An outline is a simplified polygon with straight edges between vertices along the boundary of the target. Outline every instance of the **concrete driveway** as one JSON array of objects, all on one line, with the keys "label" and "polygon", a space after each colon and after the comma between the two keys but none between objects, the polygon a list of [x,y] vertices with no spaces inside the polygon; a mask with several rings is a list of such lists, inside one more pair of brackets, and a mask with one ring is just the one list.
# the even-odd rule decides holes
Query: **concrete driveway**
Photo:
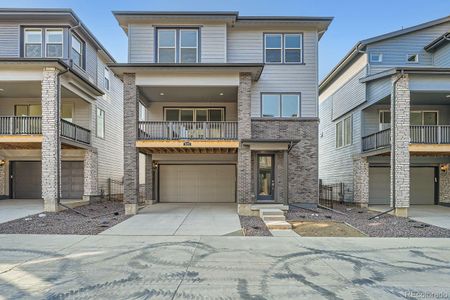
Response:
[{"label": "concrete driveway", "polygon": [[138,235],[142,236],[161,235],[182,235],[187,236],[210,235],[235,235],[240,233],[241,228],[237,210],[236,204],[208,203],[167,203],[150,205],[140,210],[138,214],[115,226],[101,233],[103,235]]},{"label": "concrete driveway", "polygon": [[26,216],[42,212],[43,210],[43,201],[39,199],[28,200],[22,199],[8,199],[6,200],[0,200],[0,223],[7,222],[16,219],[26,217]]},{"label": "concrete driveway", "polygon": [[64,236],[0,235],[0,298],[9,299],[416,299],[426,297],[444,299],[450,294],[450,239],[346,238],[259,237],[164,236]]}]

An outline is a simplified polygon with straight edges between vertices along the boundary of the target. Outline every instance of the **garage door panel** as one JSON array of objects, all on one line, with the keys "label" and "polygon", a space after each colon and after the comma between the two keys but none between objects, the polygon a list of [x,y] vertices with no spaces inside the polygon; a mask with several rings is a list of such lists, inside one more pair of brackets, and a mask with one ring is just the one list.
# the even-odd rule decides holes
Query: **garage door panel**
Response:
[{"label": "garage door panel", "polygon": [[410,203],[411,205],[418,204],[425,204],[430,205],[434,204],[435,186],[434,177],[435,179],[435,169],[428,167],[418,167],[416,168],[411,168],[410,173],[411,180],[410,184],[411,186]]},{"label": "garage door panel", "polygon": [[235,202],[235,165],[160,165],[160,202]]},{"label": "garage door panel", "polygon": [[41,162],[24,162],[18,161],[13,163],[13,197],[19,199],[39,199],[42,197],[41,188],[42,181],[41,172]]}]

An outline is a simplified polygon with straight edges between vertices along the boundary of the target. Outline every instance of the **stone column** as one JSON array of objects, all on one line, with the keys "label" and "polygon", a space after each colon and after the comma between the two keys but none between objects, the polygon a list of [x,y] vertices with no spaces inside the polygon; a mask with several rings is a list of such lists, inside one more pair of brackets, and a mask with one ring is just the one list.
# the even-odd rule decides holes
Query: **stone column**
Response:
[{"label": "stone column", "polygon": [[139,154],[136,147],[136,143],[138,136],[138,121],[139,111],[138,91],[135,82],[135,74],[124,74],[123,78],[124,86],[124,195],[125,213],[128,215],[133,215],[137,213],[139,194]]},{"label": "stone column", "polygon": [[[391,94],[391,111],[392,115],[391,120],[391,208],[395,197],[395,215],[407,217],[407,211],[410,204],[410,155],[409,151],[410,135],[410,100],[409,79],[407,74],[401,77],[396,83]],[[393,76],[392,81],[397,80],[398,76]]]},{"label": "stone column", "polygon": [[[251,151],[249,146],[245,146],[241,143],[238,152],[237,181],[237,192],[238,212],[241,214],[249,214],[250,210],[249,207],[253,200],[252,194],[251,165]],[[238,120],[238,137],[240,141],[251,138],[251,73],[240,73],[239,80],[237,108]]]},{"label": "stone column", "polygon": [[[449,205],[450,205],[450,170],[447,169],[445,172],[440,170],[440,174],[439,179],[440,183],[439,184],[439,191],[440,193],[439,198],[439,202],[441,203],[445,203]],[[445,167],[446,165],[448,169],[448,164],[443,164],[439,167]]]},{"label": "stone column", "polygon": [[0,158],[0,199],[5,198],[7,198],[6,192],[7,194],[6,187],[7,182],[6,166],[6,162]]},{"label": "stone column", "polygon": [[367,157],[353,157],[353,194],[354,202],[356,203],[361,207],[368,207],[369,197],[369,165]]},{"label": "stone column", "polygon": [[98,188],[98,153],[96,148],[92,148],[94,149],[86,150],[84,157],[84,191],[83,200],[90,201],[91,196],[95,196],[99,195]]},{"label": "stone column", "polygon": [[42,196],[44,200],[44,210],[48,212],[54,212],[58,211],[60,196],[61,156],[60,131],[60,98],[58,76],[59,71],[54,68],[44,68],[43,72],[42,89],[42,134],[43,138],[42,145]]},{"label": "stone column", "polygon": [[148,204],[152,204],[154,203],[153,194],[153,162],[151,153],[146,155],[145,168],[145,199]]}]

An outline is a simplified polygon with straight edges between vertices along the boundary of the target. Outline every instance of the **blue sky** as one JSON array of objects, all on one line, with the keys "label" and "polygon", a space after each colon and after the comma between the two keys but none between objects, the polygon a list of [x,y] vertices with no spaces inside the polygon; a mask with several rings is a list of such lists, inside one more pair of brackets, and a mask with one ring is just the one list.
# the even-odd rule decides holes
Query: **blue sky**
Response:
[{"label": "blue sky", "polygon": [[111,13],[112,10],[225,10],[238,11],[242,15],[268,15],[331,16],[335,18],[328,31],[321,40],[319,56],[320,70],[320,78],[324,77],[355,43],[360,40],[445,16],[450,14],[450,0],[379,0],[373,1],[355,0],[203,0],[60,0],[0,0],[0,7],[51,7],[72,8],[114,57],[120,62],[127,62],[127,39]]}]

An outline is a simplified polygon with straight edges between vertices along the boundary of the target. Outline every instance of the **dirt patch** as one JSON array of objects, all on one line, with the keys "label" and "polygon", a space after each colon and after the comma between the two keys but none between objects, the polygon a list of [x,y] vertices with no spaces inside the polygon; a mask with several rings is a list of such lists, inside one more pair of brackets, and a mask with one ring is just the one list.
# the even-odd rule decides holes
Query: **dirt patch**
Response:
[{"label": "dirt patch", "polygon": [[310,209],[305,209],[291,206],[289,211],[285,214],[288,221],[306,221],[310,220],[319,221],[331,221],[344,222],[352,226],[371,237],[435,237],[450,238],[450,230],[412,220],[408,218],[402,218],[387,214],[383,215],[371,220],[369,218],[378,215],[378,212],[371,211],[365,208],[349,207],[345,205],[337,204],[333,208],[341,213],[320,208]]},{"label": "dirt patch", "polygon": [[260,217],[252,216],[239,216],[242,229],[244,236],[272,236],[271,232],[269,230],[266,225]]},{"label": "dirt patch", "polygon": [[300,221],[302,222],[291,221],[292,226],[294,231],[301,236],[306,237],[362,237],[367,236],[362,233],[354,228],[342,222],[322,221]]},{"label": "dirt patch", "polygon": [[0,224],[0,234],[63,234],[86,235],[95,235],[125,220],[130,217],[124,214],[124,206],[122,202],[104,201],[75,208],[81,215],[72,210],[66,210],[55,213],[44,213],[32,215],[19,219]]}]

